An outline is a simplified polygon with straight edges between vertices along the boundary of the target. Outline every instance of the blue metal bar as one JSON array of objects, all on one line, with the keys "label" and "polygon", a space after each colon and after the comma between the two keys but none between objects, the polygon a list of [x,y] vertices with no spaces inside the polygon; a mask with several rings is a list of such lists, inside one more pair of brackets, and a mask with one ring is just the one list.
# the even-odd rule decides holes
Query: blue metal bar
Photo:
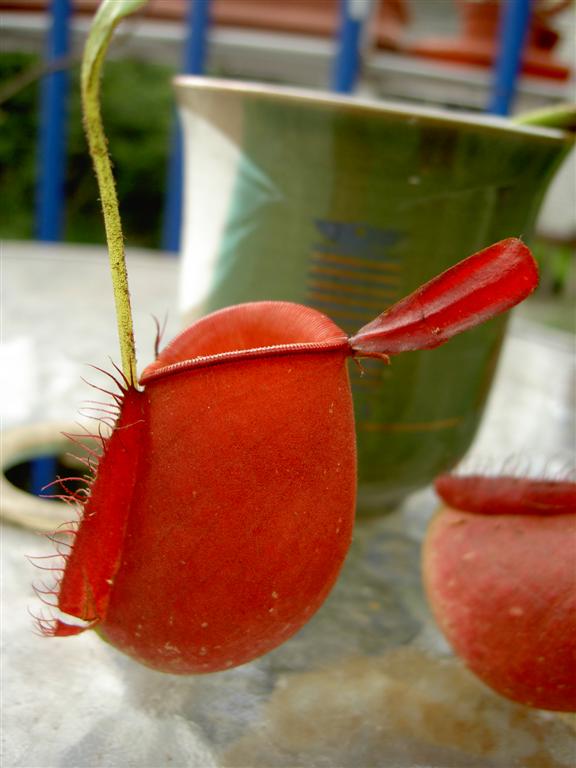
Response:
[{"label": "blue metal bar", "polygon": [[[31,461],[30,468],[29,489],[32,494],[40,496],[44,495],[43,489],[55,480],[57,471],[56,466],[56,459],[52,456],[49,455],[45,456],[40,456]],[[54,493],[60,491],[52,491],[48,490],[47,493]]]},{"label": "blue metal bar", "polygon": [[[40,124],[38,143],[38,172],[37,181],[35,234],[38,239],[44,241],[57,241],[61,239],[64,220],[64,192],[66,140],[66,105],[69,86],[69,78],[66,69],[47,74],[43,79],[41,87]],[[51,25],[47,39],[45,59],[49,63],[69,53],[69,21],[71,13],[71,0],[52,0],[50,9],[51,13]]]},{"label": "blue metal bar", "polygon": [[204,73],[207,50],[207,33],[210,21],[210,12],[211,0],[193,0],[189,5],[187,21],[188,27],[188,34],[185,43],[183,61],[183,72],[186,74],[195,74],[199,75]]},{"label": "blue metal bar", "polygon": [[[183,171],[183,153],[181,129],[176,114],[172,132],[171,149],[168,172],[167,191],[163,227],[163,248],[168,251],[178,252],[180,247],[180,240],[182,209]],[[192,0],[188,3],[187,26],[187,34],[184,49],[182,71],[186,74],[203,74],[207,53],[207,33],[210,22],[210,12],[211,0]]]},{"label": "blue metal bar", "polygon": [[[66,137],[67,99],[69,88],[69,79],[66,68],[46,75],[41,82],[40,115],[40,124],[39,128],[35,220],[35,237],[41,241],[53,242],[61,240],[64,222],[64,187],[66,163]],[[51,63],[69,53],[69,22],[71,14],[71,0],[52,0],[50,8],[51,22],[46,42],[45,61]],[[53,457],[40,457],[31,462],[30,490],[33,494],[40,495],[44,487],[55,478],[56,463]]]},{"label": "blue metal bar", "polygon": [[340,0],[340,25],[337,46],[337,50],[332,77],[332,90],[338,93],[351,93],[356,85],[360,68],[363,42],[363,35],[365,24],[370,14],[372,0]]},{"label": "blue metal bar", "polygon": [[504,116],[510,113],[512,108],[526,40],[530,22],[532,0],[502,0],[500,25],[499,50],[495,68],[491,95],[488,107],[488,112]]}]

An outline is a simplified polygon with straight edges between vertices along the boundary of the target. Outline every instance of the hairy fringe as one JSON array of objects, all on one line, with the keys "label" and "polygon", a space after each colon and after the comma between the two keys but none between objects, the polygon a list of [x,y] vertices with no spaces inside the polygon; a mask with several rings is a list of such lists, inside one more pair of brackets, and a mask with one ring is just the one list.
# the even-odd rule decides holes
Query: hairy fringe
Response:
[{"label": "hairy fringe", "polygon": [[[27,558],[32,565],[43,572],[52,574],[52,581],[49,585],[43,580],[31,585],[43,608],[37,613],[29,612],[33,620],[34,631],[42,637],[52,637],[63,634],[62,630],[65,626],[55,614],[59,611],[58,599],[62,578],[74,543],[74,539],[84,514],[86,503],[90,496],[99,463],[105,455],[110,438],[120,414],[125,393],[131,385],[126,377],[115,363],[111,361],[117,376],[97,366],[90,366],[109,378],[117,388],[116,392],[82,379],[87,385],[111,398],[112,402],[88,401],[80,413],[89,417],[97,426],[96,430],[90,429],[80,422],[76,422],[80,433],[61,433],[71,442],[80,449],[83,455],[72,452],[67,454],[78,463],[86,467],[87,473],[81,476],[59,477],[44,487],[43,491],[53,489],[57,491],[44,496],[60,500],[76,511],[76,518],[61,524],[57,529],[50,533],[42,533],[55,547],[55,554]],[[84,486],[74,491],[70,486],[70,482],[82,482]],[[69,634],[75,634],[74,626],[70,625]],[[97,415],[84,414],[84,410]],[[97,446],[90,445],[85,441],[90,441]]]}]

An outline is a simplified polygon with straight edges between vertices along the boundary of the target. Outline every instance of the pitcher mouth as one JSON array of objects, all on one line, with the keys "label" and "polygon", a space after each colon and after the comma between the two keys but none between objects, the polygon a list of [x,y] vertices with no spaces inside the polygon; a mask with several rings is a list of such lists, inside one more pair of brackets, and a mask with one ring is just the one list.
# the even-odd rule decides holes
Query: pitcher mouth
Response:
[{"label": "pitcher mouth", "polygon": [[569,480],[523,477],[508,475],[498,475],[490,476],[475,474],[467,475],[445,474],[438,477],[435,482],[435,489],[442,500],[453,509],[483,515],[518,515],[547,516],[576,513],[576,482]]},{"label": "pitcher mouth", "polygon": [[345,355],[350,357],[353,353],[347,338],[339,338],[318,342],[300,342],[274,345],[237,350],[232,350],[210,355],[203,355],[174,363],[149,371],[145,370],[138,382],[142,385],[179,373],[220,364],[295,354],[325,353],[341,351]]}]

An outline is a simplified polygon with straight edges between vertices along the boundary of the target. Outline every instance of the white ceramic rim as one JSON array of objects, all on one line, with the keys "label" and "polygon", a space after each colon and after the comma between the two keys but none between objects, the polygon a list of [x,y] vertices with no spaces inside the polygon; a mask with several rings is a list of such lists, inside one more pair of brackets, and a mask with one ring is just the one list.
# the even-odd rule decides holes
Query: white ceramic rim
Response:
[{"label": "white ceramic rim", "polygon": [[246,81],[190,75],[179,75],[172,80],[181,106],[185,106],[185,94],[190,88],[199,91],[225,92],[280,101],[293,101],[333,108],[339,107],[357,112],[367,111],[375,116],[391,114],[409,121],[423,120],[428,122],[489,129],[494,131],[515,134],[522,134],[536,138],[551,140],[555,143],[573,143],[570,134],[559,129],[529,125],[517,124],[506,118],[468,111],[457,112],[393,101],[368,99],[360,97],[335,94],[326,91]]},{"label": "white ceramic rim", "polygon": [[75,445],[66,437],[66,433],[77,434],[79,430],[79,422],[42,422],[19,425],[1,433],[2,451],[0,466],[0,521],[10,522],[38,532],[55,532],[58,527],[76,517],[74,510],[62,501],[46,499],[32,494],[13,485],[5,475],[5,471],[19,463],[41,455],[73,451]]}]

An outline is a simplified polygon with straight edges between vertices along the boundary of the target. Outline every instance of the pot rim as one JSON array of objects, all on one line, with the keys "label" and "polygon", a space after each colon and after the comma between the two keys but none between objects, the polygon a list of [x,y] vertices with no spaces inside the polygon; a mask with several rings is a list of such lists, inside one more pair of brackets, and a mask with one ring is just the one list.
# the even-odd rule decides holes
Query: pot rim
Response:
[{"label": "pot rim", "polygon": [[20,463],[41,456],[73,451],[73,442],[65,435],[78,432],[80,422],[62,421],[42,421],[18,425],[1,432],[2,454],[0,461],[0,521],[14,524],[39,532],[56,532],[59,526],[75,517],[74,513],[67,504],[62,501],[34,495],[12,484],[4,472]]},{"label": "pot rim", "polygon": [[573,139],[569,133],[560,129],[514,123],[510,119],[482,113],[461,111],[455,112],[427,106],[414,105],[397,101],[379,100],[331,93],[327,91],[280,85],[270,85],[253,81],[232,80],[193,75],[178,75],[172,80],[180,107],[190,106],[188,98],[191,91],[209,93],[225,93],[245,96],[249,98],[297,104],[329,109],[338,109],[358,114],[364,113],[375,117],[390,116],[406,120],[410,126],[420,122],[455,127],[478,128],[491,132],[526,136],[559,144],[573,144]]}]

